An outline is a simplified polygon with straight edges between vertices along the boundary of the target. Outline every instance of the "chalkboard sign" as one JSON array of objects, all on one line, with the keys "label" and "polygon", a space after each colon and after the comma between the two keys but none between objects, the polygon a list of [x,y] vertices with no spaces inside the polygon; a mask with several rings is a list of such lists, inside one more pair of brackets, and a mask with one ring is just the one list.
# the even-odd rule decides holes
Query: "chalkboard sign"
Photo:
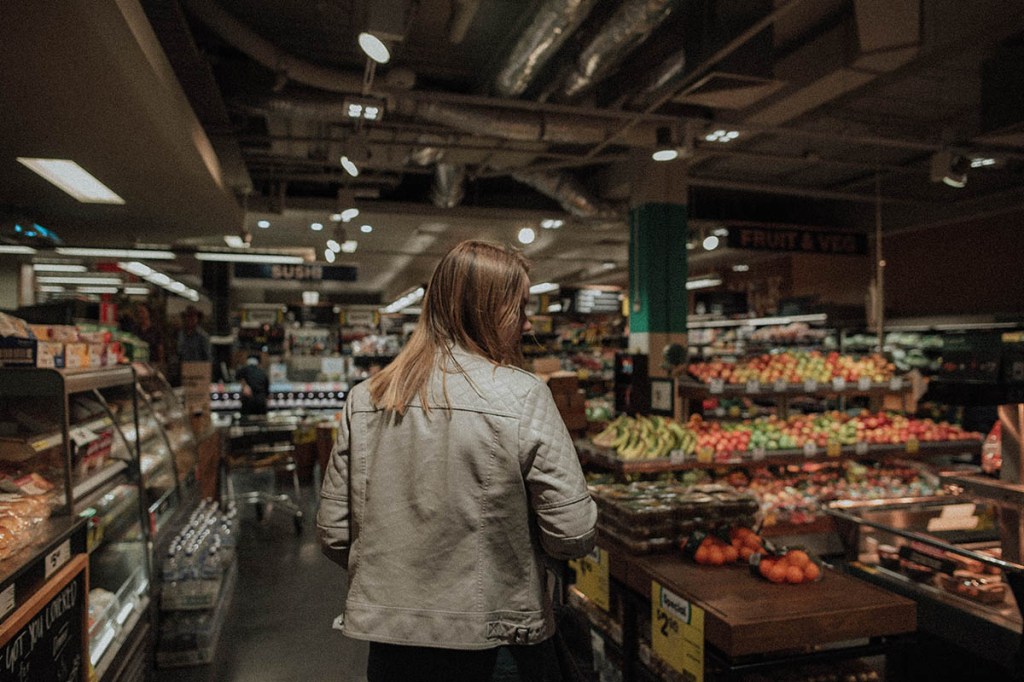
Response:
[{"label": "chalkboard sign", "polygon": [[86,632],[88,582],[87,577],[87,555],[79,554],[54,576],[0,626],[0,682],[85,682],[88,666]]}]

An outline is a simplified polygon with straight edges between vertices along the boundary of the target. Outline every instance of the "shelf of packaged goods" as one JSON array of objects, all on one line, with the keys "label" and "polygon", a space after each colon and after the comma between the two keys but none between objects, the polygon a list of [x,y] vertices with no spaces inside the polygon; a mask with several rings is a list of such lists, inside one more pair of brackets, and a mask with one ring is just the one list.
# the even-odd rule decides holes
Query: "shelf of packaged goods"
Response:
[{"label": "shelf of packaged goods", "polygon": [[85,521],[75,516],[55,516],[43,520],[34,528],[35,538],[15,553],[0,561],[0,593],[6,595],[13,585],[14,604],[8,601],[4,605],[6,612],[0,614],[0,619],[24,603],[32,594],[52,573],[54,569],[47,566],[46,559],[68,541],[70,550],[67,556],[68,560],[74,554],[86,552],[84,527]]},{"label": "shelf of packaged goods", "polygon": [[77,482],[73,485],[72,494],[75,504],[75,513],[80,513],[85,506],[80,501],[88,497],[94,492],[99,490],[127,470],[128,466],[126,462],[118,460],[109,460],[100,470]]},{"label": "shelf of packaged goods", "polygon": [[822,462],[855,459],[878,459],[926,457],[944,455],[967,455],[976,456],[980,454],[981,442],[976,440],[928,442],[894,444],[872,444],[844,445],[835,450],[830,448],[771,450],[761,452],[748,451],[741,453],[711,453],[710,457],[704,454],[690,453],[678,458],[667,457],[648,459],[624,460],[616,456],[613,450],[596,446],[586,441],[577,441],[577,451],[585,464],[620,473],[654,473],[724,466],[749,466],[782,465],[806,462]]},{"label": "shelf of packaged goods", "polygon": [[867,385],[855,382],[837,384],[818,382],[763,384],[756,382],[741,384],[728,383],[716,384],[680,380],[678,393],[681,398],[702,399],[713,397],[741,397],[766,400],[812,395],[834,395],[855,397],[862,396],[880,396],[909,393],[911,389],[910,382],[897,378],[892,381]]},{"label": "shelf of packaged goods", "polygon": [[103,628],[96,633],[97,638],[94,642],[90,631],[90,660],[93,666],[96,679],[102,680],[107,671],[127,643],[132,641],[138,627],[148,627],[148,623],[142,620],[144,615],[149,606],[150,601],[148,596],[142,596],[136,604],[124,604],[114,615],[112,620],[104,624]]}]

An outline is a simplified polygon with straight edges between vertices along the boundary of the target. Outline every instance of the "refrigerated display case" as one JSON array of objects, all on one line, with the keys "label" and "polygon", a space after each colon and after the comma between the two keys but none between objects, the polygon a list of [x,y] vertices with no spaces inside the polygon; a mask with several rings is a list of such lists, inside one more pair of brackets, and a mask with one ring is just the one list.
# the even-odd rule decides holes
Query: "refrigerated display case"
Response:
[{"label": "refrigerated display case", "polygon": [[46,502],[54,518],[85,518],[87,526],[88,582],[90,590],[87,646],[89,661],[97,680],[119,679],[124,670],[137,669],[146,655],[151,634],[149,611],[150,558],[143,474],[140,469],[139,444],[146,441],[145,432],[150,426],[140,413],[134,372],[128,367],[81,371],[27,368],[5,368],[0,374],[0,428],[3,434],[0,468],[7,484]]}]

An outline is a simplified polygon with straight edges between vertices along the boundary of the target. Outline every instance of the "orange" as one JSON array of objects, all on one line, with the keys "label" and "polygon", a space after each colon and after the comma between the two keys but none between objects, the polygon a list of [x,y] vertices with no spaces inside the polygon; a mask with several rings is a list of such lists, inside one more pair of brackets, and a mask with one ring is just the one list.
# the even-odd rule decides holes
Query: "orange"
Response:
[{"label": "orange", "polygon": [[768,579],[775,583],[781,583],[786,581],[788,573],[785,565],[781,563],[777,563],[768,571]]},{"label": "orange", "polygon": [[795,566],[803,567],[810,561],[807,553],[801,550],[792,550],[786,554],[789,561]]},{"label": "orange", "polygon": [[708,552],[708,564],[715,566],[722,566],[725,560],[723,554],[722,549],[716,546],[712,546]]},{"label": "orange", "polygon": [[702,564],[708,563],[708,549],[703,544],[699,546],[695,553],[694,558],[697,563]]},{"label": "orange", "polygon": [[820,569],[816,564],[812,562],[808,562],[803,568],[804,575],[808,581],[813,581],[817,579],[820,575]]},{"label": "orange", "polygon": [[804,582],[804,572],[800,567],[792,565],[786,570],[786,580],[792,584],[798,584]]},{"label": "orange", "polygon": [[767,559],[763,559],[759,565],[759,571],[762,576],[766,578],[770,578],[770,573],[774,565],[774,561]]},{"label": "orange", "polygon": [[739,547],[739,558],[746,562],[749,561],[750,557],[754,554],[754,551],[750,548],[746,546]]},{"label": "orange", "polygon": [[737,548],[733,546],[726,546],[723,550],[723,557],[725,563],[734,563],[738,560],[739,556],[739,552]]}]

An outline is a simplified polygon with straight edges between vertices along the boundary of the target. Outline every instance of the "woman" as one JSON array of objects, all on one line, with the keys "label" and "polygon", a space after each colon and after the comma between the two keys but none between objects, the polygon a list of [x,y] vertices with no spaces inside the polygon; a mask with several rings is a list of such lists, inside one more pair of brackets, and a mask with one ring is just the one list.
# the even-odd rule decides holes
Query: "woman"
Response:
[{"label": "woman", "polygon": [[349,637],[370,641],[368,680],[489,680],[500,646],[510,645],[523,679],[538,680],[554,625],[543,555],[564,560],[585,555],[594,545],[596,514],[571,441],[545,383],[515,366],[521,362],[521,335],[531,327],[525,313],[529,292],[528,265],[522,256],[486,242],[466,241],[453,248],[437,265],[426,291],[417,328],[400,355],[376,377],[355,387],[350,394],[322,488],[317,522],[324,553],[349,570],[349,587],[342,629]]}]

